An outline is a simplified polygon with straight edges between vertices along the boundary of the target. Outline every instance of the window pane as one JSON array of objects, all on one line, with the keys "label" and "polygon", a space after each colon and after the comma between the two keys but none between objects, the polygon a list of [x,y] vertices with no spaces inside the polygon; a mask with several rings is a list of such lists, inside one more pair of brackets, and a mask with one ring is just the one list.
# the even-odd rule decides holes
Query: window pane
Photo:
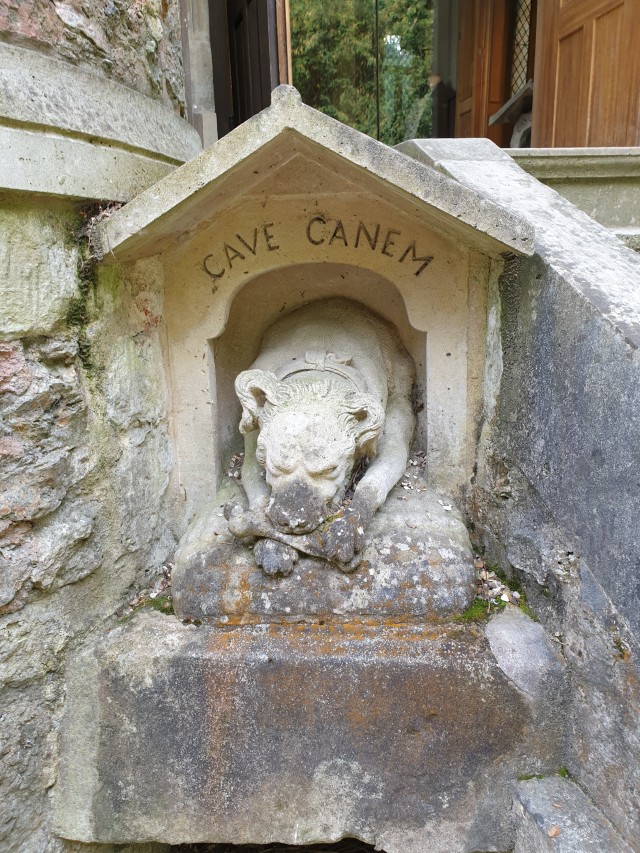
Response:
[{"label": "window pane", "polygon": [[298,0],[290,0],[293,81],[306,103],[388,144],[395,144],[408,138],[429,136],[431,131],[431,100],[429,84],[433,14],[433,0]]}]

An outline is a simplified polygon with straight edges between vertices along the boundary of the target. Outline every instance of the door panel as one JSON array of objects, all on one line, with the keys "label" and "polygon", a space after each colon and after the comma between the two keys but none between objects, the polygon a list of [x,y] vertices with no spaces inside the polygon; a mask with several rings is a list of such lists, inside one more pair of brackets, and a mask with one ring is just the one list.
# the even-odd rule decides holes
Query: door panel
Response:
[{"label": "door panel", "polygon": [[456,115],[455,136],[460,137],[488,137],[500,145],[507,145],[512,130],[506,125],[487,126],[489,117],[503,105],[509,96],[509,66],[510,50],[508,45],[511,23],[512,4],[507,0],[460,0],[458,16],[459,25],[457,55],[457,72]]},{"label": "door panel", "polygon": [[540,147],[630,145],[640,145],[640,113],[639,109],[640,71],[638,40],[640,36],[640,2],[636,0],[540,0],[537,28],[533,127],[532,144]]},{"label": "door panel", "polygon": [[561,147],[570,147],[575,134],[584,135],[587,127],[587,116],[582,104],[581,89],[588,52],[585,48],[585,34],[582,27],[561,39],[558,46],[558,62],[557,67],[555,128],[554,145]]},{"label": "door panel", "polygon": [[239,124],[269,105],[271,92],[278,84],[290,82],[290,55],[288,13],[288,0],[209,0],[214,79],[214,87],[219,137],[223,136]]}]

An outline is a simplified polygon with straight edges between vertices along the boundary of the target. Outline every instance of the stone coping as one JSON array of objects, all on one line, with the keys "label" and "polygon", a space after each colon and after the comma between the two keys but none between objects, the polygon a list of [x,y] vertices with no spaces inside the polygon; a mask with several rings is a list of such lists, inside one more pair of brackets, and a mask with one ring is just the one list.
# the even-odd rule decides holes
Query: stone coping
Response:
[{"label": "stone coping", "polygon": [[504,149],[507,154],[513,158],[518,165],[528,173],[543,181],[549,179],[566,180],[579,179],[590,180],[598,178],[619,178],[640,177],[640,147],[600,147],[598,148],[545,148],[523,149]]},{"label": "stone coping", "polygon": [[436,168],[480,194],[517,213],[535,226],[536,253],[554,274],[561,276],[580,296],[595,307],[623,336],[626,342],[636,348],[640,345],[640,258],[624,246],[618,238],[552,189],[527,173],[511,156],[488,139],[409,140],[399,146],[404,152]]},{"label": "stone coping", "polygon": [[104,222],[97,233],[107,262],[127,260],[154,254],[167,239],[196,227],[203,218],[203,213],[243,195],[277,164],[291,157],[291,151],[297,144],[311,159],[324,154],[334,159],[333,168],[341,165],[373,192],[392,192],[400,203],[411,206],[432,219],[444,233],[491,256],[507,252],[530,256],[533,251],[533,229],[522,218],[407,156],[303,104],[298,92],[291,86],[279,86],[272,94],[271,106],[249,120]]},{"label": "stone coping", "polygon": [[200,139],[194,128],[167,107],[121,84],[34,51],[0,43],[0,188],[83,198],[127,201],[198,153],[201,147]]}]

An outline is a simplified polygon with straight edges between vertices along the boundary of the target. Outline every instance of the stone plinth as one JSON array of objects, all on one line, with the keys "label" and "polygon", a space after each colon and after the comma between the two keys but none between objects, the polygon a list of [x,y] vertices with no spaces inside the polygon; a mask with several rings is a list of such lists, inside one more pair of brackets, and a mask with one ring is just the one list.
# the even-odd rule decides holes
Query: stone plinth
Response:
[{"label": "stone plinth", "polygon": [[[508,681],[478,626],[309,625],[261,625],[220,628],[182,624],[174,618],[146,612],[78,655],[69,673],[68,700],[62,731],[62,761],[57,794],[57,832],[70,839],[105,842],[313,843],[355,836],[390,853],[453,853],[464,850],[506,849],[510,836],[509,781],[531,768],[535,753],[536,768],[557,766],[556,741],[546,721],[557,683],[534,705]],[[559,666],[552,657],[548,673]]]},{"label": "stone plinth", "polygon": [[363,552],[360,568],[346,575],[324,560],[302,557],[288,577],[268,577],[255,564],[252,551],[229,533],[223,510],[225,502],[243,499],[240,489],[229,486],[220,491],[216,501],[202,512],[184,538],[174,560],[173,593],[176,612],[180,617],[217,623],[263,621],[286,621],[302,618],[346,618],[361,617],[409,619],[418,617],[431,620],[443,619],[462,612],[472,603],[476,593],[475,570],[467,531],[456,508],[419,480],[411,480],[412,491],[397,486],[367,528],[369,542]]}]

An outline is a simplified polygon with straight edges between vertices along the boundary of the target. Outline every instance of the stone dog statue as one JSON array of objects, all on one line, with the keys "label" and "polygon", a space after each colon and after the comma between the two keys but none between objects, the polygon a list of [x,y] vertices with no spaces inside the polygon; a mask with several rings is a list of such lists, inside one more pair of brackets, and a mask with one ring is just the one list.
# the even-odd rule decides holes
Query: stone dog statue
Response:
[{"label": "stone dog statue", "polygon": [[[406,470],[414,427],[411,399],[415,366],[392,326],[358,303],[345,299],[330,299],[311,303],[278,320],[266,333],[260,353],[251,368],[239,374],[234,385],[243,409],[240,430],[245,436],[245,455],[242,470],[242,483],[248,499],[248,510],[236,504],[225,509],[230,531],[238,538],[259,537],[254,548],[255,561],[268,574],[290,574],[300,552],[334,562],[345,573],[358,567],[358,553],[365,545],[367,524]],[[370,461],[346,508],[342,503],[356,463],[364,459]]]}]

